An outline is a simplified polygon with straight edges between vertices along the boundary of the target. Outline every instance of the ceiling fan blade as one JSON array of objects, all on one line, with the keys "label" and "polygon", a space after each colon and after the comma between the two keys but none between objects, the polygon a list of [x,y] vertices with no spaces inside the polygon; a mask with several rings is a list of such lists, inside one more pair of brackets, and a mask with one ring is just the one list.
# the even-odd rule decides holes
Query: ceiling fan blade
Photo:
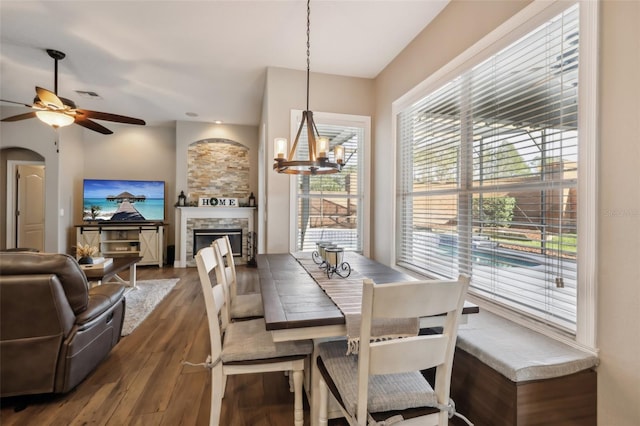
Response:
[{"label": "ceiling fan blade", "polygon": [[36,117],[36,115],[35,110],[31,112],[25,113],[5,118],[1,120],[0,121],[6,122],[10,122],[22,120]]},{"label": "ceiling fan blade", "polygon": [[76,112],[77,115],[81,115],[87,118],[124,123],[129,124],[146,125],[145,121],[140,119],[114,114],[94,111],[81,109],[77,109]]},{"label": "ceiling fan blade", "polygon": [[40,87],[36,87],[36,91],[37,95],[41,102],[43,102],[46,106],[51,107],[55,109],[63,109],[64,105],[61,99],[54,93],[46,89]]},{"label": "ceiling fan blade", "polygon": [[88,129],[95,131],[102,134],[112,134],[113,132],[105,127],[93,121],[92,121],[87,118],[76,115],[75,118],[75,124],[77,124]]},{"label": "ceiling fan blade", "polygon": [[31,108],[32,106],[33,105],[22,103],[23,102],[18,102],[2,99],[0,99],[0,102],[4,102],[21,105],[26,107]]}]

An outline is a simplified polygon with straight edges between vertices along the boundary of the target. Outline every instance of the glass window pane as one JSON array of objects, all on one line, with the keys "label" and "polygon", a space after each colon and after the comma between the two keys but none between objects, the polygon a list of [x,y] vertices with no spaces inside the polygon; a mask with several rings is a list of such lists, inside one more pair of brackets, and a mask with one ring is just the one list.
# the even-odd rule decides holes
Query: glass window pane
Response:
[{"label": "glass window pane", "polygon": [[[326,175],[300,175],[296,176],[297,186],[297,214],[298,220],[296,242],[296,249],[300,251],[314,251],[316,241],[330,241],[347,250],[362,252],[361,214],[363,196],[360,183],[362,179],[363,167],[361,163],[364,133],[364,127],[329,124],[324,123],[314,116],[320,136],[329,138],[331,152],[336,145],[343,145],[345,160],[342,172]],[[301,135],[299,146],[307,146],[306,135]],[[330,160],[334,159],[330,154]]]},{"label": "glass window pane", "polygon": [[577,121],[578,5],[574,5],[516,42],[429,94],[398,115],[399,154],[397,263],[433,275],[454,278],[460,273],[472,274],[470,292],[575,332],[577,297],[577,214],[578,142]]}]

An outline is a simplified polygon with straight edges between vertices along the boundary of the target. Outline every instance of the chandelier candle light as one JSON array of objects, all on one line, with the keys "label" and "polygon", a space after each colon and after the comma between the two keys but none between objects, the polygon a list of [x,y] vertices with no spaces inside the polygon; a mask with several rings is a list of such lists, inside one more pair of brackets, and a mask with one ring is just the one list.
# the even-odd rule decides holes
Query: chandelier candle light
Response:
[{"label": "chandelier candle light", "polygon": [[[273,169],[279,173],[309,175],[337,173],[341,171],[344,160],[344,146],[336,145],[334,149],[334,163],[329,160],[330,143],[328,139],[320,136],[313,118],[313,112],[309,110],[310,51],[310,0],[307,0],[307,66],[306,89],[306,109],[303,113],[301,122],[291,149],[287,154],[288,143],[286,138],[274,138],[274,160]],[[304,160],[294,159],[300,137],[305,124],[307,130],[308,152],[308,159]]]}]

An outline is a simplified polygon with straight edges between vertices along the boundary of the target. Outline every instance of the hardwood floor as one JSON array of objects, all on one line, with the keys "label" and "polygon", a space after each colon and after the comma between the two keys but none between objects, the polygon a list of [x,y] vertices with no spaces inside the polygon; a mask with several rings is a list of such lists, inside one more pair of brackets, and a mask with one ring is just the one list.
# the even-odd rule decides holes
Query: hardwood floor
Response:
[{"label": "hardwood floor", "polygon": [[[138,279],[167,278],[180,277],[176,287],[132,334],[121,339],[105,361],[79,385],[68,394],[56,396],[46,395],[30,398],[6,398],[1,401],[0,422],[3,426],[22,425],[209,425],[210,379],[209,371],[201,367],[183,365],[182,361],[197,363],[203,362],[209,353],[209,342],[203,297],[195,268],[176,268],[138,267]],[[276,426],[293,424],[293,394],[289,392],[288,379],[281,373],[233,376],[228,379],[220,424],[227,426]],[[257,286],[256,269],[238,266],[239,282],[249,283],[248,287]],[[305,425],[309,424],[308,404],[305,400]],[[26,408],[16,412],[25,402]]]}]

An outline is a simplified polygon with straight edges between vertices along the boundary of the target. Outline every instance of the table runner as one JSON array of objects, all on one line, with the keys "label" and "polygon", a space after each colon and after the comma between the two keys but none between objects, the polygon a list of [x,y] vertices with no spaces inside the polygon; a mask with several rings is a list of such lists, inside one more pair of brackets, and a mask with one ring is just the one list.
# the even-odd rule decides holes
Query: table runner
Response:
[{"label": "table runner", "polygon": [[[361,319],[363,280],[368,278],[352,268],[349,278],[342,278],[335,274],[331,279],[327,277],[326,270],[321,268],[313,260],[310,253],[293,253],[294,257],[332,300],[345,316],[345,323],[347,331],[348,347],[347,354],[358,354]],[[419,331],[419,318],[403,318],[401,319],[376,319],[372,324],[371,337],[374,342],[394,338],[416,336]]]}]

